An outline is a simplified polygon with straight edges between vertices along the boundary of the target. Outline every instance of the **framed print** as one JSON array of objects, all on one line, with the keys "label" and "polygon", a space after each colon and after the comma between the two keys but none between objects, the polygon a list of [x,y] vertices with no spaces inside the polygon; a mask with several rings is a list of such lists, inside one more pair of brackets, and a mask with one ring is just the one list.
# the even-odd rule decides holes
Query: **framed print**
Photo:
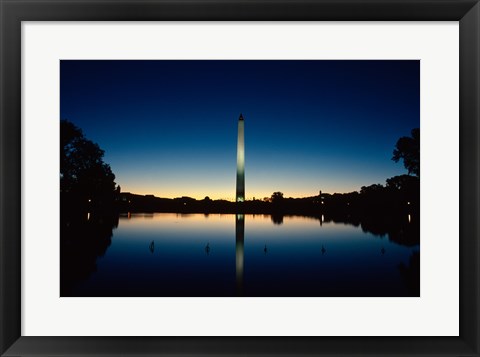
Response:
[{"label": "framed print", "polygon": [[424,2],[354,1],[338,4],[321,1],[302,2],[94,2],[2,1],[1,192],[2,312],[1,355],[100,354],[287,355],[478,355],[478,35],[479,7],[477,1],[448,2],[433,0]]}]

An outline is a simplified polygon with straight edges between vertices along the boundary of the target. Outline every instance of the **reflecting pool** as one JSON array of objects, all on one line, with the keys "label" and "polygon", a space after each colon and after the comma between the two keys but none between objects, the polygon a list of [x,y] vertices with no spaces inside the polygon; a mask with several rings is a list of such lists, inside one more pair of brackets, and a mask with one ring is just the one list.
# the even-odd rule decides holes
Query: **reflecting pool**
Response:
[{"label": "reflecting pool", "polygon": [[340,222],[323,217],[217,214],[180,214],[170,213],[138,214],[130,213],[110,219],[89,216],[78,222],[70,222],[62,228],[61,257],[61,296],[126,296],[223,297],[247,296],[270,297],[321,297],[325,296],[350,297],[419,296],[420,261],[418,235],[418,222],[410,216],[402,217],[401,223],[387,227],[369,222]]}]

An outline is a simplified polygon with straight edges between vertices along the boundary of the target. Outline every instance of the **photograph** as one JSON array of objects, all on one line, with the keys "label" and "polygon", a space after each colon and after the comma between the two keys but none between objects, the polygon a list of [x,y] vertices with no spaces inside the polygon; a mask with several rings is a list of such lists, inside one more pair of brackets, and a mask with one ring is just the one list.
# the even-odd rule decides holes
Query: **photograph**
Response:
[{"label": "photograph", "polygon": [[60,297],[214,297],[237,298],[260,297],[420,297],[420,60],[91,60],[60,60],[60,116],[57,123],[60,136]]}]

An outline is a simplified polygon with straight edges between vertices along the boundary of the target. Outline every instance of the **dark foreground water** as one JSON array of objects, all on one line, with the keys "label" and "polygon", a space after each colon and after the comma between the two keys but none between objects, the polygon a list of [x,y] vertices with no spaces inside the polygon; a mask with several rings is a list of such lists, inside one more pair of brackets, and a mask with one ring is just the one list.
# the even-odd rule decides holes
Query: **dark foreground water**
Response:
[{"label": "dark foreground water", "polygon": [[357,223],[335,223],[322,218],[296,216],[274,217],[267,215],[178,214],[156,213],[122,215],[111,221],[88,216],[82,222],[68,223],[62,231],[61,254],[61,296],[139,296],[212,297],[227,296],[306,297],[339,296],[419,296],[419,263],[418,224],[414,225],[411,216],[402,217],[401,223],[391,227]]}]

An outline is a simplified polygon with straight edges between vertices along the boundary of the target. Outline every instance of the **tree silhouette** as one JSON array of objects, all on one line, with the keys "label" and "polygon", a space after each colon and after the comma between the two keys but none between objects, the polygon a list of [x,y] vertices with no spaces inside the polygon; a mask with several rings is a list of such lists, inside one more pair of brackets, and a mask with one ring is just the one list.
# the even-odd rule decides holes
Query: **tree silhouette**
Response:
[{"label": "tree silhouette", "polygon": [[64,197],[68,196],[69,201],[76,201],[80,200],[81,203],[89,202],[96,206],[111,203],[113,200],[115,189],[114,175],[109,165],[103,162],[104,151],[95,143],[85,138],[81,130],[72,123],[66,120],[61,120],[60,131],[60,184],[61,192]]},{"label": "tree silhouette", "polygon": [[284,198],[284,194],[281,192],[274,192],[271,196],[271,202],[274,203],[278,203],[282,202]]},{"label": "tree silhouette", "polygon": [[397,142],[393,154],[392,160],[396,162],[403,158],[404,165],[407,170],[409,174],[413,174],[419,177],[420,175],[420,129],[416,128],[411,130],[411,137],[401,137]]},{"label": "tree silhouette", "polygon": [[419,184],[419,179],[416,177],[408,175],[398,175],[400,176],[395,176],[387,179],[386,182],[386,187],[392,189],[403,191],[404,190],[411,190],[412,188],[416,188]]},{"label": "tree silhouette", "polygon": [[366,186],[362,186],[360,192],[361,195],[373,195],[382,194],[384,191],[384,186],[380,184],[371,184],[373,185]]},{"label": "tree silhouette", "polygon": [[395,176],[386,180],[386,188],[391,191],[392,196],[392,200],[399,202],[403,204],[411,205],[411,209],[417,209],[420,201],[420,178],[416,176],[404,175],[398,175],[400,176]]}]

